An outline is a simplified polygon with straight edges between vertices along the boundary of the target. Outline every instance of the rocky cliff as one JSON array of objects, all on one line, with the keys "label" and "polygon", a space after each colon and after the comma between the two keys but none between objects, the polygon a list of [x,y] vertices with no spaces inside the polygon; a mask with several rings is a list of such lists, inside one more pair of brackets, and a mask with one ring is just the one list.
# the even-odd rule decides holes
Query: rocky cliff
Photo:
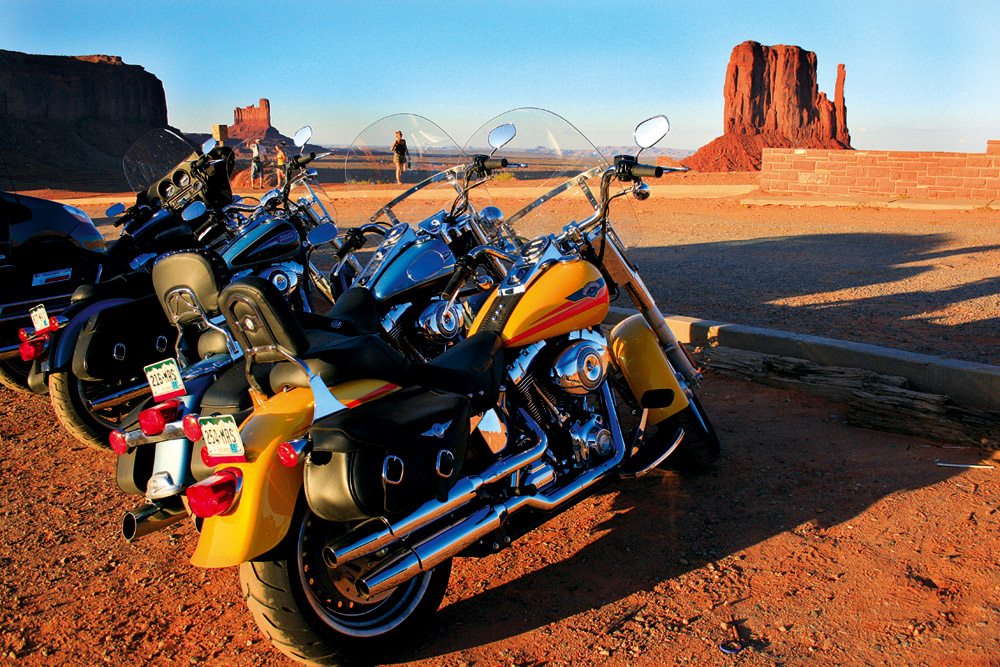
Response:
[{"label": "rocky cliff", "polygon": [[[146,131],[168,125],[163,82],[140,66],[126,64],[118,56],[47,56],[0,50],[0,154],[17,187],[89,187],[120,190],[126,187],[121,170],[121,158],[130,145]],[[0,187],[11,187],[4,178]]]},{"label": "rocky cliff", "polygon": [[843,64],[839,65],[834,101],[830,101],[825,93],[818,90],[816,54],[796,46],[785,45],[767,46],[748,40],[733,49],[727,70],[723,93],[725,102],[723,124],[724,134],[682,162],[686,165],[699,171],[729,171],[759,169],[762,147],[851,148],[843,91],[846,72]]},{"label": "rocky cliff", "polygon": [[245,107],[238,107],[234,109],[234,123],[228,129],[229,137],[243,140],[252,139],[263,139],[267,137],[277,137],[278,131],[271,125],[270,106],[269,99],[261,98],[258,106],[252,105]]}]

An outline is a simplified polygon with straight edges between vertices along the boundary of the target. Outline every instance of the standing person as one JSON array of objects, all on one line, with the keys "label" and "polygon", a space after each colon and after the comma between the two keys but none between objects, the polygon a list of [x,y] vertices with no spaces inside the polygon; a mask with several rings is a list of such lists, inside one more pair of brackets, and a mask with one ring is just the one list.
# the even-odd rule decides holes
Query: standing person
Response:
[{"label": "standing person", "polygon": [[284,150],[285,142],[279,142],[275,147],[275,157],[276,177],[277,187],[282,187],[284,178],[284,169],[286,158]]},{"label": "standing person", "polygon": [[395,140],[391,148],[395,169],[396,180],[397,184],[402,184],[402,176],[405,171],[410,165],[408,149],[402,131],[395,131]]},{"label": "standing person", "polygon": [[261,189],[263,189],[263,178],[264,174],[263,167],[264,158],[259,141],[260,140],[253,140],[250,145],[252,158],[251,163],[251,187],[255,189],[257,180],[259,179]]}]

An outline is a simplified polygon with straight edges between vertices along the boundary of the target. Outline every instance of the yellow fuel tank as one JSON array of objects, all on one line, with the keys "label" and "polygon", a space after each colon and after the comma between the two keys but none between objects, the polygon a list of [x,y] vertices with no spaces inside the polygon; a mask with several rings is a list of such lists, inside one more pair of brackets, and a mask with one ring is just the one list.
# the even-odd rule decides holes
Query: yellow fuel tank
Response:
[{"label": "yellow fuel tank", "polygon": [[608,288],[599,270],[586,260],[578,259],[553,264],[531,283],[523,294],[500,296],[495,292],[482,307],[472,327],[472,334],[491,324],[499,327],[503,344],[507,347],[517,347],[577,330],[594,326],[602,322],[607,314],[609,305]]}]

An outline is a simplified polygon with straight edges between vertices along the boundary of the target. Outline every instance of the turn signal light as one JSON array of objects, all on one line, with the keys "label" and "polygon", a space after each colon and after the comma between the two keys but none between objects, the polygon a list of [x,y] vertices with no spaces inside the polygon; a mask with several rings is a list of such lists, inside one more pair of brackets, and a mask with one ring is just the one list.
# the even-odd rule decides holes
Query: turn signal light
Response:
[{"label": "turn signal light", "polygon": [[182,427],[186,438],[190,441],[195,442],[201,439],[203,435],[201,426],[199,422],[199,414],[192,413],[185,416],[182,421]]},{"label": "turn signal light", "polygon": [[128,450],[127,441],[125,432],[121,430],[113,430],[109,436],[109,441],[111,448],[115,454],[120,455],[126,454]]},{"label": "turn signal light", "polygon": [[279,460],[284,466],[291,468],[296,466],[304,459],[310,448],[309,441],[304,438],[294,440],[282,443],[278,446],[277,453]]},{"label": "turn signal light", "polygon": [[216,472],[208,478],[189,487],[186,493],[191,512],[201,518],[207,518],[223,514],[231,510],[236,502],[242,482],[242,472],[236,468],[225,468]]},{"label": "turn signal light", "polygon": [[43,338],[23,341],[19,345],[19,352],[22,360],[26,362],[31,361],[43,356],[48,340]]},{"label": "turn signal light", "polygon": [[20,328],[18,331],[18,336],[20,341],[26,341],[30,338],[32,334],[30,334],[26,328]]},{"label": "turn signal light", "polygon": [[141,431],[148,437],[155,436],[162,434],[165,429],[167,423],[176,419],[181,409],[181,402],[177,400],[170,400],[147,409],[140,412],[138,420]]}]

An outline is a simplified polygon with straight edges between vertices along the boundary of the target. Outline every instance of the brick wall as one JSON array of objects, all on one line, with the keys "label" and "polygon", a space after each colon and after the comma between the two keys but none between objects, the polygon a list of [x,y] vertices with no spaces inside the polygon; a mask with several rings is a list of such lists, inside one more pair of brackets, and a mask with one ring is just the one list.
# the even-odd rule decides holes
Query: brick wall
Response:
[{"label": "brick wall", "polygon": [[759,187],[763,192],[841,196],[870,195],[896,197],[991,200],[1000,199],[1000,140],[990,140],[985,153],[922,152],[764,148]]}]

